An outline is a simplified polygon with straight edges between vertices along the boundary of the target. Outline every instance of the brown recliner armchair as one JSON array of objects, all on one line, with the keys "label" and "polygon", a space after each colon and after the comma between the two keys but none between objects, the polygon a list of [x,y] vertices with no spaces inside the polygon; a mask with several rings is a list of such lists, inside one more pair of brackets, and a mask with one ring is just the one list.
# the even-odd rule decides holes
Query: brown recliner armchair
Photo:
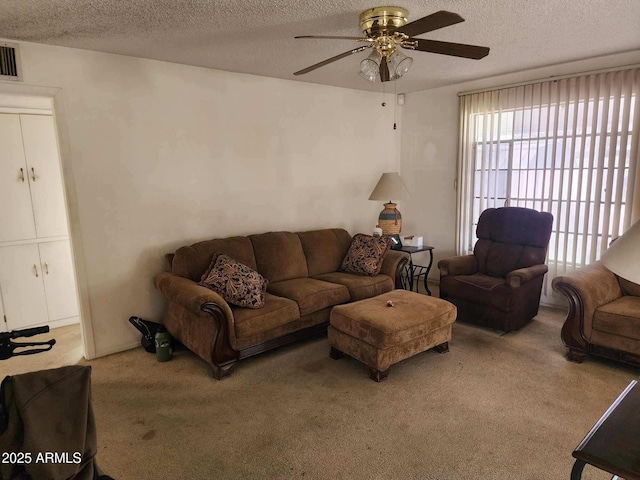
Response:
[{"label": "brown recliner armchair", "polygon": [[440,271],[440,297],[455,304],[458,309],[458,320],[506,331],[518,329],[537,315],[544,275],[549,269],[544,265],[554,217],[549,213],[518,207],[487,208],[480,216],[476,231],[478,239],[474,248],[474,254],[443,259],[438,264]]}]

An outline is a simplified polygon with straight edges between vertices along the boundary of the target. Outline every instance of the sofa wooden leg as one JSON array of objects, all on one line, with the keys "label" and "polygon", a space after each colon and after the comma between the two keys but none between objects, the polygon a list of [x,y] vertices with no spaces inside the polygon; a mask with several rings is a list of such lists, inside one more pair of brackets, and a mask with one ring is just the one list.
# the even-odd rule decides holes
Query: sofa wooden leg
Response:
[{"label": "sofa wooden leg", "polygon": [[568,351],[566,357],[568,361],[571,361],[577,363],[582,363],[585,358],[587,354],[585,351],[572,348],[568,348]]},{"label": "sofa wooden leg", "polygon": [[433,347],[436,352],[441,353],[445,353],[449,352],[449,346],[448,342],[444,342],[444,343],[438,345],[434,347]]},{"label": "sofa wooden leg", "polygon": [[219,365],[215,365],[217,364],[212,365],[213,371],[213,375],[217,380],[221,380],[226,377],[230,376],[236,364],[236,360]]},{"label": "sofa wooden leg", "polygon": [[381,382],[386,380],[387,379],[390,368],[390,367],[384,370],[379,370],[372,367],[367,367],[369,376],[371,379],[377,382]]},{"label": "sofa wooden leg", "polygon": [[330,353],[330,357],[335,360],[337,360],[342,358],[346,355],[344,353],[337,349],[333,347],[331,347]]}]

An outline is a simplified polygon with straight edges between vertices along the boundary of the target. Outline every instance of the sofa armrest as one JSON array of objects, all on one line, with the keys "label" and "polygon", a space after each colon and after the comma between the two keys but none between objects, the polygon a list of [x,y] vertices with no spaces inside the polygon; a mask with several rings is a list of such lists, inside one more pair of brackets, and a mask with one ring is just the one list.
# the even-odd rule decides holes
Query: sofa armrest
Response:
[{"label": "sofa armrest", "polygon": [[453,276],[460,275],[470,275],[476,273],[478,269],[476,257],[473,255],[466,255],[462,256],[456,256],[443,259],[438,262],[438,267],[440,270],[440,277],[451,275]]},{"label": "sofa armrest", "polygon": [[509,287],[513,288],[517,288],[526,283],[534,279],[547,273],[548,269],[547,265],[543,264],[537,264],[529,267],[518,269],[508,273],[506,277],[506,282]]},{"label": "sofa armrest", "polygon": [[212,365],[214,369],[214,376],[221,378],[229,374],[233,365],[237,359],[238,353],[235,349],[236,341],[233,314],[229,305],[219,294],[188,279],[169,272],[162,272],[155,277],[155,287],[168,299],[169,303],[163,322],[172,335],[191,350]]},{"label": "sofa armrest", "polygon": [[572,354],[571,349],[586,353],[588,346],[588,340],[591,335],[593,315],[596,309],[601,306],[609,303],[622,296],[622,291],[615,275],[608,269],[599,261],[574,271],[557,276],[552,280],[552,289],[565,295],[569,303],[569,312],[563,326],[561,334],[563,341],[570,349],[570,355]]},{"label": "sofa armrest", "polygon": [[233,314],[228,304],[219,294],[188,279],[169,272],[162,272],[155,277],[155,287],[170,301],[177,302],[186,310],[196,315],[200,314],[203,304],[210,303],[218,304],[222,309],[232,325],[233,321]]},{"label": "sofa armrest", "polygon": [[409,261],[409,254],[405,252],[390,249],[384,258],[380,273],[390,276],[394,281],[395,288],[398,289],[402,288],[402,273]]}]

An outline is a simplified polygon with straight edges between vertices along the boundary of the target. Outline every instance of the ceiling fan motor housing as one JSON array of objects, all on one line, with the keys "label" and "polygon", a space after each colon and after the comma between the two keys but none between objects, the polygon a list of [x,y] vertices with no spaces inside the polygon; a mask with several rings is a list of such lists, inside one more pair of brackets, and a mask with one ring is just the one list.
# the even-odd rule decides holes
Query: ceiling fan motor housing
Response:
[{"label": "ceiling fan motor housing", "polygon": [[387,35],[392,34],[397,29],[403,26],[407,23],[408,13],[406,9],[399,7],[376,7],[364,11],[360,15],[360,25],[363,32],[368,38],[374,38],[380,35]]}]

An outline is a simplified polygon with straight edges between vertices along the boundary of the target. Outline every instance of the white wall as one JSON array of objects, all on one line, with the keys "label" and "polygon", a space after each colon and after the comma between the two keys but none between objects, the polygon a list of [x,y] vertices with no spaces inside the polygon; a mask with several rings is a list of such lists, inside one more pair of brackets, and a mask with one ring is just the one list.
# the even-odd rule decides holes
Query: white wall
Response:
[{"label": "white wall", "polygon": [[[429,277],[435,280],[439,278],[437,263],[439,259],[455,255],[456,195],[454,188],[457,170],[458,135],[459,131],[458,92],[497,87],[508,84],[588,71],[640,63],[640,51],[582,61],[508,74],[445,87],[407,94],[402,111],[402,136],[401,174],[412,195],[411,200],[400,205],[403,217],[403,233],[412,233],[424,236],[424,243],[434,246],[434,265]],[[413,258],[417,262],[422,258]]]},{"label": "white wall", "polygon": [[[84,317],[90,320],[87,331],[95,343],[96,357],[136,345],[140,334],[126,321],[131,314],[158,321],[165,303],[152,285],[154,275],[164,268],[163,254],[202,239],[277,230],[300,230],[340,226],[353,233],[372,230],[382,205],[366,200],[382,172],[399,168],[400,130],[393,131],[393,108],[381,108],[379,94],[223,72],[155,61],[22,42],[21,49],[25,85],[60,88],[56,101],[73,243]],[[0,93],[13,90],[8,82],[0,82]]]}]

